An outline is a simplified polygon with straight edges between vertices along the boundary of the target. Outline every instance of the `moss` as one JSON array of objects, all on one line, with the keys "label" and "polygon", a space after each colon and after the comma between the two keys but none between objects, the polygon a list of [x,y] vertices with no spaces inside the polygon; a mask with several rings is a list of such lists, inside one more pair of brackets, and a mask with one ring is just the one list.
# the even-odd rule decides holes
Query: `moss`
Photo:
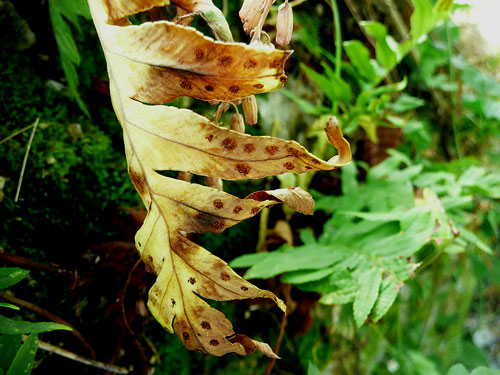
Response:
[{"label": "moss", "polygon": [[[1,106],[0,119],[3,125],[0,129],[0,140],[40,118],[40,122],[33,141],[23,181],[19,203],[13,201],[30,130],[0,144],[0,176],[6,178],[3,200],[0,204],[0,215],[2,219],[0,226],[0,244],[6,251],[21,253],[37,253],[37,257],[44,258],[60,246],[54,255],[56,260],[62,254],[68,253],[68,243],[75,243],[81,248],[104,236],[110,235],[106,212],[113,207],[123,205],[135,205],[139,202],[128,178],[125,159],[121,150],[114,145],[119,144],[113,136],[102,131],[80,112],[72,101],[62,92],[58,92],[48,87],[39,70],[45,64],[36,57],[29,54],[11,54],[6,51],[0,51],[0,77],[2,84],[0,95]],[[113,113],[108,109],[102,108],[103,112]],[[119,127],[115,120],[113,125]]]}]

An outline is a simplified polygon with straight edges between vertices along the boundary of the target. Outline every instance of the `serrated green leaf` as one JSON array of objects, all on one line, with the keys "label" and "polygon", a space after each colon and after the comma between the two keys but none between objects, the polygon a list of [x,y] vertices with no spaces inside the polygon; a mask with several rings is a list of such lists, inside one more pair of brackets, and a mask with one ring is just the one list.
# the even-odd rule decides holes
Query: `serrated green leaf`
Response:
[{"label": "serrated green leaf", "polygon": [[28,275],[30,271],[19,268],[13,267],[0,267],[0,289],[4,289],[16,284]]},{"label": "serrated green leaf", "polygon": [[50,322],[36,322],[36,323],[24,321],[10,319],[6,317],[0,315],[0,334],[5,334],[14,335],[32,333],[37,333],[56,330],[73,330],[69,327],[61,324]]},{"label": "serrated green leaf", "polygon": [[481,240],[472,232],[462,227],[461,232],[461,238],[465,239],[468,242],[474,245],[479,249],[484,252],[488,254],[492,254],[493,252],[491,248],[485,243]]},{"label": "serrated green leaf", "polygon": [[7,372],[7,375],[29,375],[33,368],[34,364],[34,360],[36,353],[38,345],[38,338],[36,333],[32,333],[34,334],[29,335],[20,348],[17,352]]},{"label": "serrated green leaf", "polygon": [[389,276],[383,280],[380,289],[380,293],[373,310],[373,321],[376,322],[382,318],[393,304],[398,294],[398,288],[397,290],[398,281],[393,277]]},{"label": "serrated green leaf", "polygon": [[289,251],[283,252],[276,252],[268,253],[268,256],[251,267],[245,274],[245,278],[251,279],[256,278],[269,278],[287,272],[302,270],[313,270],[327,267],[341,260],[343,256],[342,253],[348,250],[341,246],[330,247],[332,246],[311,245],[307,245],[299,248],[295,248]]},{"label": "serrated green leaf", "polygon": [[312,271],[297,271],[288,273],[282,276],[281,280],[283,283],[300,284],[315,281],[322,279],[326,277],[333,272],[333,268],[325,268],[321,269]]},{"label": "serrated green leaf", "polygon": [[326,305],[343,304],[350,303],[354,301],[358,288],[356,285],[341,289],[334,292],[328,293],[324,295],[320,298],[319,302]]},{"label": "serrated green leaf", "polygon": [[353,279],[351,274],[347,271],[345,265],[340,264],[333,267],[329,275],[319,280],[296,284],[298,288],[304,291],[314,291],[320,293],[329,293],[340,290],[345,290],[351,288],[357,288],[357,283]]},{"label": "serrated green leaf", "polygon": [[372,268],[363,272],[359,279],[360,285],[354,301],[353,308],[354,318],[357,326],[360,327],[363,325],[371,311],[379,295],[379,290],[382,279],[382,270],[378,268]]},{"label": "serrated green leaf", "polygon": [[[250,267],[264,260],[268,257],[269,257],[269,253],[265,252],[260,252],[262,253],[245,254],[232,260],[229,264],[231,267],[236,268],[243,268]],[[281,250],[279,250],[274,251],[277,252]]]}]

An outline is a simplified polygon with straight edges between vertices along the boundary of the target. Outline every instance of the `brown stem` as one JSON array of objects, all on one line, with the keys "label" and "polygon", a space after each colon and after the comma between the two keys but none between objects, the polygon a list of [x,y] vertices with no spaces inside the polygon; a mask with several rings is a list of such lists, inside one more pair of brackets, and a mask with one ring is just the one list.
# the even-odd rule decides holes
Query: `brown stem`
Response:
[{"label": "brown stem", "polygon": [[73,274],[69,271],[61,268],[57,265],[53,264],[53,265],[42,264],[20,256],[4,252],[0,252],[0,263],[8,263],[16,265],[25,268],[34,270],[47,271],[54,274],[59,275],[70,275]]},{"label": "brown stem", "polygon": [[79,331],[69,323],[60,317],[54,314],[49,311],[42,308],[29,302],[2,292],[0,292],[0,298],[5,300],[15,305],[31,311],[37,314],[54,322],[65,325],[71,328],[72,330],[71,332],[88,350],[92,359],[96,359],[96,355],[94,350],[88,343]]},{"label": "brown stem", "polygon": [[[277,356],[278,355],[281,344],[284,334],[286,324],[287,320],[287,315],[288,314],[284,313],[282,319],[280,330],[276,345],[275,344],[274,352]],[[273,368],[277,359],[273,358],[271,360],[270,358],[268,365],[267,364],[265,375],[270,375]]]},{"label": "brown stem", "polygon": [[140,370],[143,374],[147,374],[148,372],[147,366],[148,362],[146,354],[144,349],[142,345],[131,328],[129,324],[125,309],[125,299],[128,287],[132,276],[137,267],[142,263],[142,259],[138,259],[130,271],[123,290],[121,300],[121,307],[122,317],[125,325],[129,333],[132,337],[135,346],[139,355],[142,365]]}]

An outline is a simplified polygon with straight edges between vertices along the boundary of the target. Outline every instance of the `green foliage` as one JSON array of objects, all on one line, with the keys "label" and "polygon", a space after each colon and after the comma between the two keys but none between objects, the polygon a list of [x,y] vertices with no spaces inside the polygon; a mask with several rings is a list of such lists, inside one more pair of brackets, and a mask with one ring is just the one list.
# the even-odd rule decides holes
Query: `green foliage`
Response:
[{"label": "green foliage", "polygon": [[[394,153],[392,157],[368,171],[365,185],[358,185],[354,165],[342,169],[342,184],[347,184],[341,196],[324,196],[317,200],[316,209],[332,212],[332,216],[326,223],[317,241],[308,231],[302,231],[301,238],[304,244],[292,248],[285,246],[273,252],[250,254],[236,258],[229,264],[233,267],[249,267],[245,278],[267,278],[283,274],[282,282],[294,284],[301,290],[323,293],[320,302],[327,305],[353,303],[353,317],[359,328],[371,313],[373,322],[380,320],[387,312],[395,300],[402,283],[412,276],[414,271],[441,252],[461,253],[470,245],[488,253],[493,253],[488,245],[467,228],[470,224],[467,213],[471,208],[470,204],[478,192],[490,199],[497,199],[500,174],[473,167],[468,169],[458,177],[451,173],[437,172],[423,172],[423,165],[414,165],[403,155]],[[424,190],[414,195],[414,186]],[[405,169],[400,169],[401,164],[406,165]]]},{"label": "green foliage", "polygon": [[79,83],[79,77],[76,68],[80,65],[81,59],[70,25],[74,27],[79,34],[83,33],[78,19],[80,16],[87,19],[91,19],[89,8],[86,0],[74,0],[70,1],[64,0],[48,0],[49,10],[54,34],[61,58],[61,65],[67,80],[68,88],[71,95],[77,102],[81,110],[88,116],[90,116],[87,108],[81,97],[78,89]]},{"label": "green foliage", "polygon": [[33,333],[28,336],[17,352],[12,361],[12,362],[7,371],[7,375],[26,375],[30,374],[34,366],[34,361],[38,344],[37,340],[38,340],[36,333]]},{"label": "green foliage", "polygon": [[[35,323],[12,319],[0,315],[0,373],[10,375],[25,375],[30,374],[33,368],[37,345],[37,333],[58,330],[72,330],[65,325],[49,322],[41,322]],[[0,267],[0,289],[4,289],[17,283],[27,276],[29,271],[17,268]],[[27,334],[31,334],[22,342],[22,334]],[[4,305],[0,307],[12,307]]]},{"label": "green foliage", "polygon": [[[322,133],[326,117],[337,114],[344,132],[349,135],[357,163],[342,169],[339,175],[284,175],[267,184],[317,188],[317,213],[312,219],[295,216],[289,222],[292,229],[301,228],[294,242],[299,245],[237,258],[232,263],[247,269],[246,277],[275,280],[259,280],[259,287],[282,291],[282,283],[292,283],[287,324],[275,372],[304,374],[487,375],[499,373],[487,367],[495,363],[494,346],[483,346],[474,335],[481,329],[496,332],[498,309],[500,219],[498,154],[500,84],[477,65],[466,61],[457,49],[460,29],[444,19],[450,9],[463,8],[449,0],[413,0],[414,14],[403,13],[411,32],[396,43],[394,24],[385,15],[377,14],[378,23],[367,21],[364,31],[373,36],[374,45],[362,37],[359,28],[340,1],[344,60],[339,68],[331,49],[332,31],[331,19],[319,11],[323,2],[305,2],[295,7],[294,62],[287,68],[288,80],[286,95],[274,94],[259,99],[260,125],[246,130],[254,134],[269,134],[278,120],[282,125],[277,131],[286,137],[308,143],[315,154],[328,157],[329,149]],[[48,4],[63,68],[71,95],[83,97],[96,122],[92,125],[62,94],[46,88],[47,76],[62,75],[54,66],[40,74],[38,58],[0,51],[1,102],[6,110],[0,113],[0,141],[40,117],[42,126],[37,130],[18,205],[12,202],[28,135],[24,133],[0,144],[0,229],[0,246],[6,251],[64,263],[68,269],[89,245],[112,237],[107,212],[117,205],[134,206],[136,201],[126,173],[119,127],[106,105],[95,106],[93,95],[80,91],[87,77],[105,69],[80,13],[86,19],[85,1],[50,0]],[[266,363],[255,354],[244,361],[232,357],[212,358],[185,351],[180,343],[146,324],[146,334],[159,351],[155,374],[263,374]],[[225,313],[264,341],[275,343],[280,316],[265,306],[234,304],[225,304]],[[225,236],[205,235],[201,239],[219,254],[241,254],[255,247],[259,218],[225,232]],[[378,142],[378,127],[401,127],[403,139],[388,161],[370,169],[361,159],[372,162],[365,154],[366,137]],[[20,373],[32,362],[26,349],[36,341],[35,332],[24,345],[20,334],[0,334],[0,374],[6,374],[17,353]],[[217,1],[217,5],[237,21],[230,24],[236,40],[245,40],[238,17],[239,2]],[[0,287],[10,287],[27,275],[28,271],[0,269]],[[241,196],[264,187],[253,181],[246,183],[225,182],[225,189]],[[45,301],[46,291],[60,291],[48,274],[37,280],[37,297]],[[27,331],[54,326],[2,317],[1,322]],[[3,315],[15,317],[20,309],[10,303],[0,303]],[[184,99],[178,101],[198,108],[211,116],[213,107]],[[271,210],[271,222],[289,214]],[[62,233],[68,238],[57,244],[51,239]],[[133,361],[130,347],[120,361]],[[59,312],[69,299],[65,297],[55,307]],[[102,311],[95,311],[93,316],[108,316]],[[76,245],[74,251],[67,251],[67,244]],[[102,300],[99,306],[109,306],[109,301]],[[400,10],[409,8],[395,1]],[[290,108],[288,97],[297,104]]]},{"label": "green foliage", "polygon": [[464,365],[460,364],[457,364],[450,368],[446,375],[470,375],[500,375],[500,370],[490,369],[484,367],[480,367],[475,369],[471,372],[469,373]]},{"label": "green foliage", "polygon": [[4,289],[16,284],[28,275],[29,271],[18,268],[14,268],[2,267],[0,270],[0,289]]}]

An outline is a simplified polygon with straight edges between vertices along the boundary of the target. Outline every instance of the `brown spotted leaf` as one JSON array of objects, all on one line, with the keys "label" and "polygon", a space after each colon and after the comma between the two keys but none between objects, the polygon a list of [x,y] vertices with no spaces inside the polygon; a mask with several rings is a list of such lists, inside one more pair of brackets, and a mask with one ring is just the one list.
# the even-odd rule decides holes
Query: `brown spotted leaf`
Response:
[{"label": "brown spotted leaf", "polygon": [[[286,78],[283,73],[283,66],[290,52],[235,43],[215,41],[186,26],[165,21],[132,26],[126,16],[165,4],[165,0],[88,0],[107,61],[113,105],[123,130],[130,177],[149,213],[136,236],[136,246],[149,269],[157,275],[157,281],[150,290],[148,306],[158,321],[168,330],[177,334],[187,348],[217,355],[229,353],[248,354],[257,350],[270,357],[277,357],[268,345],[234,333],[231,323],[222,313],[209,306],[202,298],[221,301],[262,297],[272,299],[285,312],[286,306],[273,293],[259,289],[236,274],[227,264],[187,238],[186,233],[217,233],[255,215],[263,208],[283,202],[299,212],[312,215],[314,203],[310,195],[299,188],[257,192],[241,199],[216,189],[162,176],[159,172],[169,170],[227,179],[258,178],[290,172],[302,173],[312,170],[330,170],[350,162],[350,149],[333,117],[328,123],[326,131],[330,141],[338,151],[338,155],[327,162],[318,159],[297,143],[269,137],[254,137],[216,126],[212,121],[189,110],[160,105],[180,96],[190,96],[206,100],[233,100],[258,93],[271,91],[281,87]],[[172,0],[174,4],[189,12],[200,12],[206,17],[214,15],[212,1]]]}]

